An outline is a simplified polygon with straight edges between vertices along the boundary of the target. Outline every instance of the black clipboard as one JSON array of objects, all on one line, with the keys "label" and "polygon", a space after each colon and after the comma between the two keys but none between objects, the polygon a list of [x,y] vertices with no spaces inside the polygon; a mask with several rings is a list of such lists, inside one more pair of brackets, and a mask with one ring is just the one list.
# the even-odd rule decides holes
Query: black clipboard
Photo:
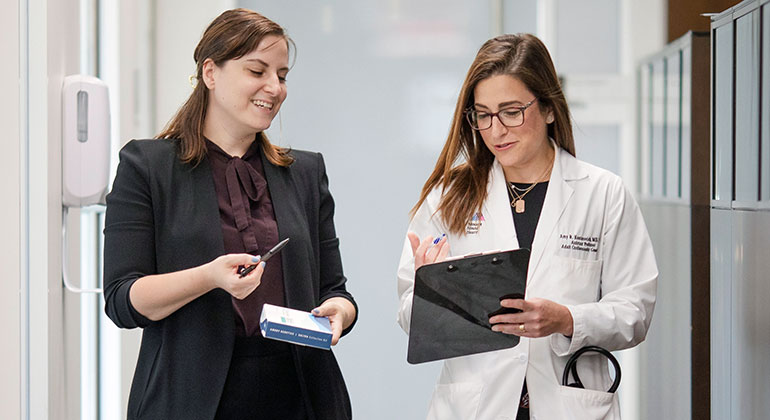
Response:
[{"label": "black clipboard", "polygon": [[491,315],[510,309],[501,308],[499,303],[502,298],[524,298],[527,270],[530,252],[527,248],[467,257],[423,266],[416,270],[407,359],[410,364],[414,364],[515,347],[519,342],[519,337],[492,331],[488,320]]}]

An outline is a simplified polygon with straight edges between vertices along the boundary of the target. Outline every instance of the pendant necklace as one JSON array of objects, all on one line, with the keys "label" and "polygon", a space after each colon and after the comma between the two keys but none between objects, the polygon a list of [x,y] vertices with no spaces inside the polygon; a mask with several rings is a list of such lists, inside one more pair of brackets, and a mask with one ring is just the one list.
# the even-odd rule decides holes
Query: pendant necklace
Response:
[{"label": "pendant necklace", "polygon": [[511,193],[511,205],[515,210],[515,212],[519,214],[525,212],[525,205],[524,196],[528,193],[533,190],[534,186],[537,186],[537,181],[525,189],[521,194],[517,193],[516,188],[512,183],[508,183],[509,190]]},{"label": "pendant necklace", "polygon": [[533,183],[525,189],[521,190],[511,182],[506,182],[511,195],[511,200],[510,204],[518,215],[526,211],[524,198],[529,192],[533,190],[535,186],[549,174],[553,166],[555,156],[554,154],[554,159],[546,169],[546,170],[537,181]]}]

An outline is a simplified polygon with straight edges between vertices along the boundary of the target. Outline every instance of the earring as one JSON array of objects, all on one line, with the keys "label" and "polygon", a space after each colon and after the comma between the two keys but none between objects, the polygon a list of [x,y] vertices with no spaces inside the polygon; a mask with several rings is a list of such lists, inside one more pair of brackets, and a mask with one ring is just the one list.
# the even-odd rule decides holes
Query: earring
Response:
[{"label": "earring", "polygon": [[546,119],[546,123],[549,124],[553,123],[554,122],[554,118],[553,114],[549,114]]},{"label": "earring", "polygon": [[196,75],[195,76],[194,74],[189,76],[189,80],[188,78],[190,84],[193,89],[195,88],[198,82]]}]

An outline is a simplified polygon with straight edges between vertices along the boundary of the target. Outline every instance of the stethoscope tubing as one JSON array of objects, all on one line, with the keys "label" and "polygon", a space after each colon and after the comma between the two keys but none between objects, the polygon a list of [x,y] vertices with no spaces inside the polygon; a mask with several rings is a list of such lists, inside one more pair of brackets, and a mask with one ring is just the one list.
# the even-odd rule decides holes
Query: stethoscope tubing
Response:
[{"label": "stethoscope tubing", "polygon": [[[615,371],[615,379],[611,387],[607,392],[614,393],[620,385],[621,375],[621,370],[620,365],[616,358],[607,350],[601,347],[595,346],[585,346],[576,351],[569,359],[564,369],[562,381],[562,385],[580,388],[584,388],[583,384],[578,375],[577,370],[577,360],[583,353],[590,352],[598,353],[606,357],[613,364]],[[569,374],[571,371],[575,382],[571,384],[569,382]]]}]

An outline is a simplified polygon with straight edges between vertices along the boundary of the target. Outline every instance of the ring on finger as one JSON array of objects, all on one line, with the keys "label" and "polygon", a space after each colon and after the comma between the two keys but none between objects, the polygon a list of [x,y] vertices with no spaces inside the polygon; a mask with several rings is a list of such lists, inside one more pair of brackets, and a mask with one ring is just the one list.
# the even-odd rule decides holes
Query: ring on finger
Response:
[{"label": "ring on finger", "polygon": [[523,323],[522,323],[520,324],[519,325],[519,329],[522,333],[526,332],[526,329]]}]

